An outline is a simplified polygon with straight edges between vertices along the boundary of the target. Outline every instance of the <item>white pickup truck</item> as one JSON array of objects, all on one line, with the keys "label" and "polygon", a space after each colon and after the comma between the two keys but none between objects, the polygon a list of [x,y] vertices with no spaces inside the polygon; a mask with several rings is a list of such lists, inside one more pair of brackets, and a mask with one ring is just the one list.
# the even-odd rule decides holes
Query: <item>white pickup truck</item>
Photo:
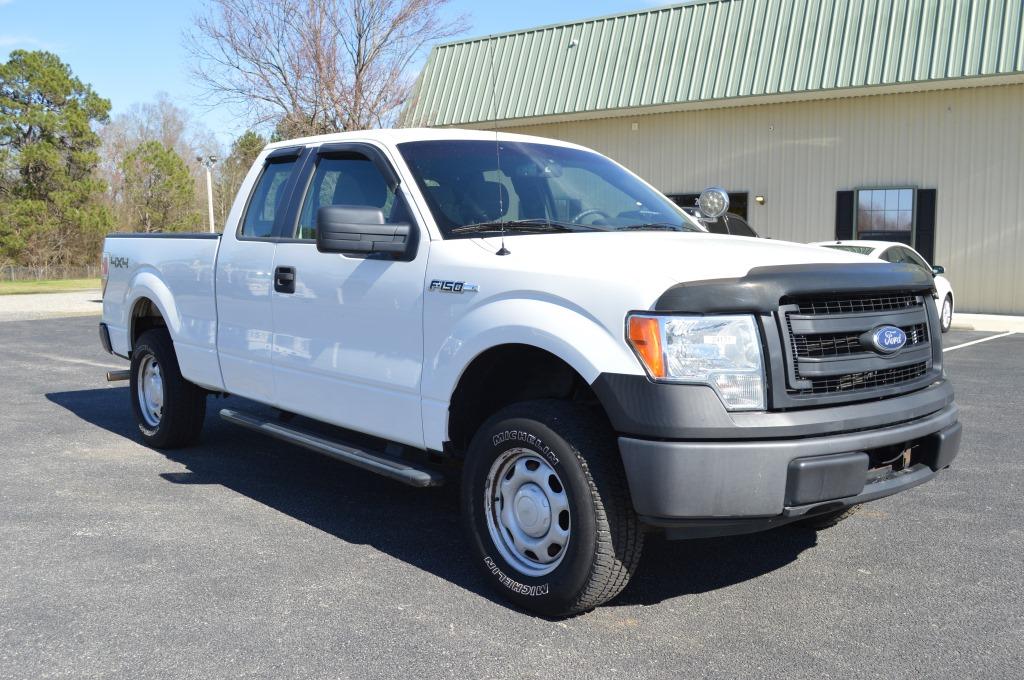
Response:
[{"label": "white pickup truck", "polygon": [[[961,431],[951,385],[945,378],[932,275],[915,266],[870,261],[849,253],[777,241],[712,234],[646,183],[613,161],[577,145],[533,137],[459,130],[396,130],[349,133],[270,144],[249,171],[221,234],[111,234],[105,242],[102,344],[113,354],[130,360],[130,401],[144,442],[158,448],[189,445],[201,435],[208,396],[230,394],[273,407],[281,417],[222,409],[221,418],[415,486],[437,485],[457,474],[472,555],[499,591],[522,607],[547,615],[568,615],[595,607],[620,593],[637,567],[645,532],[656,528],[675,538],[745,533],[795,522],[817,529],[835,524],[856,505],[922,484],[955,458]],[[721,193],[710,192],[705,203],[709,218],[725,212]]]}]

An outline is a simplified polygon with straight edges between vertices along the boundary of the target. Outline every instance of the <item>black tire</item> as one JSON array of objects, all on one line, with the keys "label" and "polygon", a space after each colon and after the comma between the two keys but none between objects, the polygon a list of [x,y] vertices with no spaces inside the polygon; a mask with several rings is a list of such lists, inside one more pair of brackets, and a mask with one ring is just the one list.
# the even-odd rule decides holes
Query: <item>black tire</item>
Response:
[{"label": "black tire", "polygon": [[[951,329],[953,310],[953,301],[951,295],[948,295],[944,298],[942,311],[940,311],[940,328],[942,333],[946,333]],[[949,308],[949,313],[948,322],[946,319],[945,309],[948,304]]]},{"label": "black tire", "polygon": [[[182,377],[170,335],[165,328],[156,328],[144,332],[137,341],[132,352],[130,383],[130,396],[133,412],[144,442],[151,447],[163,449],[177,448],[195,443],[199,437],[205,417],[207,392]],[[156,362],[161,374],[163,399],[162,408],[156,423],[148,422],[144,415],[140,397],[140,369],[150,359]],[[151,422],[155,417],[149,416]]]},{"label": "black tire", "polygon": [[860,506],[851,506],[840,510],[809,517],[795,522],[791,525],[818,531],[833,527],[856,513]]},{"label": "black tire", "polygon": [[[496,414],[478,430],[470,446],[462,476],[461,505],[473,552],[492,586],[507,599],[525,609],[546,616],[568,616],[585,612],[615,597],[625,588],[639,563],[644,535],[631,501],[616,438],[603,415],[584,405],[554,400],[515,403]],[[505,558],[492,535],[488,524],[492,466],[516,453],[517,448],[542,461],[554,471],[567,498],[571,529],[560,560],[552,572],[539,576],[528,575]],[[494,508],[504,507],[495,501]]]}]

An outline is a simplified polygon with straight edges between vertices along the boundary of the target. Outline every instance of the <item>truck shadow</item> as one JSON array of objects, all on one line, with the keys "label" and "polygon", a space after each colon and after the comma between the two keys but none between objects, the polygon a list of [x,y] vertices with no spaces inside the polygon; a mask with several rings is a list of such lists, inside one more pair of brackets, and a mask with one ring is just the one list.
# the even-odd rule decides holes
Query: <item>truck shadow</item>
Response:
[{"label": "truck shadow", "polygon": [[[366,544],[490,600],[504,604],[490,589],[481,571],[469,560],[458,509],[457,484],[431,489],[414,489],[228,424],[216,417],[223,406],[253,412],[270,410],[238,398],[211,399],[201,443],[191,448],[169,451],[139,449],[146,455],[160,455],[186,467],[187,471],[160,474],[168,483],[221,485],[351,544]],[[757,535],[672,542],[651,534],[639,571],[626,591],[610,605],[656,604],[667,599],[719,589],[761,576],[794,561],[799,553],[815,544],[814,532],[784,529]],[[108,388],[48,393],[46,398],[82,420],[122,437],[138,441],[137,431],[128,403],[128,388]]]}]

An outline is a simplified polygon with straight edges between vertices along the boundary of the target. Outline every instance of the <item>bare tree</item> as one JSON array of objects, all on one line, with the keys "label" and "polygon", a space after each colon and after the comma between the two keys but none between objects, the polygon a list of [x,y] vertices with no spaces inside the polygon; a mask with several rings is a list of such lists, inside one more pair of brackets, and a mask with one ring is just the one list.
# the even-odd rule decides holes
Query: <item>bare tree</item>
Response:
[{"label": "bare tree", "polygon": [[115,229],[132,230],[140,228],[136,221],[136,209],[131,205],[132,199],[125,191],[124,160],[130,152],[144,142],[155,141],[176,152],[185,162],[194,183],[193,197],[194,209],[204,215],[206,210],[205,170],[196,160],[196,156],[222,155],[218,140],[206,127],[192,117],[188,111],[178,105],[165,93],[159,93],[153,102],[137,103],[113,118],[99,131],[102,142],[99,172],[109,186],[108,201],[114,216]]},{"label": "bare tree", "polygon": [[211,102],[236,106],[255,127],[274,127],[281,137],[370,128],[389,124],[410,92],[409,68],[429,44],[462,32],[467,27],[462,16],[447,20],[440,14],[450,0],[210,0],[207,12],[197,17],[192,31],[186,35],[186,46],[193,58],[193,75],[204,85]]}]

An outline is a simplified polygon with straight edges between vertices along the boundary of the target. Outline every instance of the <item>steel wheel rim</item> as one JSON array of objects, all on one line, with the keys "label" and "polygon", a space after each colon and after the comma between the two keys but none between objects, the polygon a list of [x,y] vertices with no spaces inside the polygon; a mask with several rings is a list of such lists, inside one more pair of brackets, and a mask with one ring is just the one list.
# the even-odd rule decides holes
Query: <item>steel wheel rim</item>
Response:
[{"label": "steel wheel rim", "polygon": [[159,363],[153,355],[148,355],[143,358],[139,368],[137,387],[137,395],[141,413],[144,421],[149,427],[154,428],[158,427],[161,420],[164,401],[164,392],[161,367]]},{"label": "steel wheel rim", "polygon": [[568,497],[561,479],[552,466],[535,452],[520,447],[502,453],[491,466],[485,486],[485,507],[489,533],[493,544],[505,561],[523,575],[534,577],[543,576],[553,571],[563,560],[571,535],[571,517]]},{"label": "steel wheel rim", "polygon": [[943,302],[942,313],[942,320],[943,326],[948,328],[951,324],[952,313],[951,309],[951,305],[948,298]]}]

